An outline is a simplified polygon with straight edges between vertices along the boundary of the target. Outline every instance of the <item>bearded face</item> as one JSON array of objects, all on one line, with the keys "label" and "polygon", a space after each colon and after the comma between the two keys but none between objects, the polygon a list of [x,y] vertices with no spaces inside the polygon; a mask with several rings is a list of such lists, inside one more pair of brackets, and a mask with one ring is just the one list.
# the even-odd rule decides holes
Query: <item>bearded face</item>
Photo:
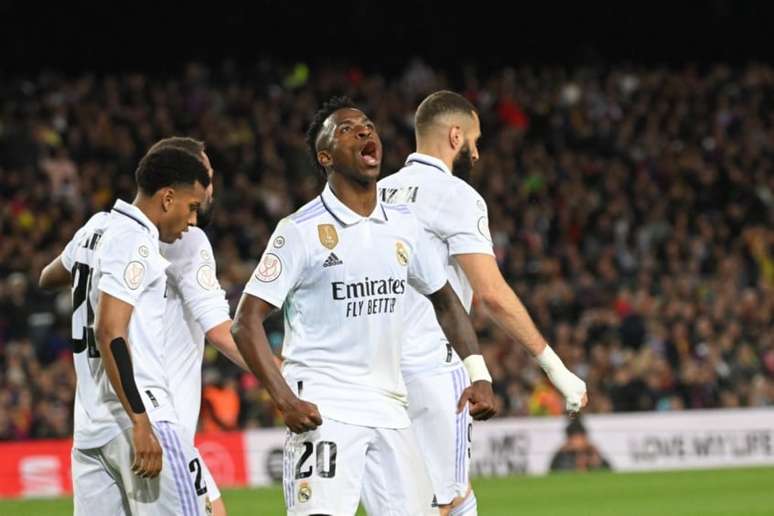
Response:
[{"label": "bearded face", "polygon": [[462,179],[468,179],[475,163],[472,156],[469,143],[466,142],[462,147],[452,163],[452,171],[453,175]]}]

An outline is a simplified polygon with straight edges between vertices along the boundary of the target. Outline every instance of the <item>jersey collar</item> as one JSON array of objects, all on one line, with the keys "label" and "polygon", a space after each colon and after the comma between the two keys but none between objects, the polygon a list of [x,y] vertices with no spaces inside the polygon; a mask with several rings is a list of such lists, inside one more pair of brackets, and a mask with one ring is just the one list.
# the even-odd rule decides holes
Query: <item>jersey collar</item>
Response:
[{"label": "jersey collar", "polygon": [[137,207],[122,200],[118,199],[115,203],[112,211],[130,219],[141,226],[148,231],[154,240],[158,240],[159,234],[157,226],[151,222],[149,218]]},{"label": "jersey collar", "polygon": [[417,152],[414,152],[407,157],[405,164],[407,166],[414,164],[419,164],[427,167],[431,167],[437,169],[442,172],[451,175],[452,173],[444,162],[439,159],[429,155]]},{"label": "jersey collar", "polygon": [[327,182],[320,196],[322,203],[331,216],[344,226],[355,224],[364,220],[373,220],[385,223],[388,219],[386,212],[377,195],[377,202],[374,210],[369,217],[364,217],[356,213],[339,200],[330,188]]}]

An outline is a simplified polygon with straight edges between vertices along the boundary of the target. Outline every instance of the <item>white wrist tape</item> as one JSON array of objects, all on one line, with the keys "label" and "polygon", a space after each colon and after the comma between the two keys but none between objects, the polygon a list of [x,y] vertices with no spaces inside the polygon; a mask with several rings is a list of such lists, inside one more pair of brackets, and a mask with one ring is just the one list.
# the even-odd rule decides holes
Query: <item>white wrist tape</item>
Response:
[{"label": "white wrist tape", "polygon": [[471,383],[483,380],[491,383],[492,379],[484,360],[483,356],[479,354],[474,355],[470,355],[462,361],[469,375]]},{"label": "white wrist tape", "polygon": [[560,358],[550,346],[546,345],[544,351],[536,357],[537,362],[546,373],[550,375],[553,372],[565,369],[565,366]]}]

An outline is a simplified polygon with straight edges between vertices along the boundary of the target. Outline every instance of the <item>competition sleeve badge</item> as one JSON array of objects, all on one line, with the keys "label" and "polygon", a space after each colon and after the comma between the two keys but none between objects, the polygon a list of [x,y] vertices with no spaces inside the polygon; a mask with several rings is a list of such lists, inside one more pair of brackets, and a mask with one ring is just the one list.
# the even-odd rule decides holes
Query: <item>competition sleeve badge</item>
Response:
[{"label": "competition sleeve badge", "polygon": [[254,275],[259,281],[267,283],[276,280],[280,275],[282,271],[282,263],[279,257],[272,253],[265,253],[257,267]]},{"label": "competition sleeve badge", "polygon": [[396,244],[396,256],[398,263],[402,266],[407,266],[409,259],[409,252],[405,245],[401,242],[399,240]]},{"label": "competition sleeve badge", "polygon": [[145,267],[140,261],[132,261],[127,264],[124,273],[124,280],[127,286],[132,290],[137,290],[142,283],[145,272]]},{"label": "competition sleeve badge", "polygon": [[329,249],[335,248],[339,241],[337,233],[335,227],[331,224],[321,224],[317,226],[318,230],[318,234],[320,242],[323,246]]}]

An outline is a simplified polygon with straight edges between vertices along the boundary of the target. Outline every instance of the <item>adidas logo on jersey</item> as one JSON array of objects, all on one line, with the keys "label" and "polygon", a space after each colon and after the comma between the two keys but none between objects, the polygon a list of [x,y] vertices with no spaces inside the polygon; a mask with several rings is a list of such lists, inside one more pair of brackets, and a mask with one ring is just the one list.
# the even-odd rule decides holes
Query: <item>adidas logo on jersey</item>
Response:
[{"label": "adidas logo on jersey", "polygon": [[323,264],[323,267],[329,267],[342,264],[343,262],[334,254],[336,253],[331,253],[328,257]]}]

